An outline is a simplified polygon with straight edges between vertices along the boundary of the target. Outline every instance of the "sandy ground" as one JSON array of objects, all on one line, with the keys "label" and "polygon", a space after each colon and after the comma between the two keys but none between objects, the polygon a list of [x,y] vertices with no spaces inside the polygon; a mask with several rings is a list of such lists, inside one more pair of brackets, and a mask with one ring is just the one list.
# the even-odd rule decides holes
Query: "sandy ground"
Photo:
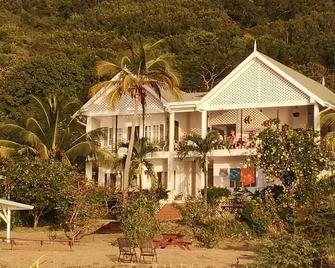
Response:
[{"label": "sandy ground", "polygon": [[[121,267],[135,267],[134,264],[121,264],[117,262],[118,252],[118,248],[110,244],[120,235],[110,234],[95,234],[83,238],[71,251],[67,245],[47,245],[40,248],[39,242],[19,245],[11,251],[9,245],[4,242],[0,242],[0,268],[28,268],[38,257],[43,256],[40,267],[56,268],[61,267],[84,268]],[[219,249],[205,249],[192,246],[190,251],[174,247],[170,247],[157,250],[158,258],[158,264],[146,265],[141,264],[136,267],[170,267],[186,268],[191,267],[195,268],[206,267],[236,267],[236,261],[239,257],[239,264],[245,264],[251,261],[255,255],[247,244],[241,242],[223,241]],[[12,232],[12,237],[36,239],[48,239],[48,231],[44,229],[33,230],[28,228],[19,228]],[[62,233],[59,232],[57,239],[62,239]],[[0,236],[4,236],[4,232],[0,232]]]}]

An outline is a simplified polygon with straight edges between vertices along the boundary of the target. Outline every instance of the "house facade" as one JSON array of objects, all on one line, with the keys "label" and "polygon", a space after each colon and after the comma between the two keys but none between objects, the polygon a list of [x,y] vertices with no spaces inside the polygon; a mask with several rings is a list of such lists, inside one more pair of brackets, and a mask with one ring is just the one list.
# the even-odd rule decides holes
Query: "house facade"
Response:
[{"label": "house facade", "polygon": [[[320,132],[320,111],[335,106],[335,94],[323,85],[305,76],[261,53],[255,47],[254,51],[228,75],[209,92],[183,93],[182,100],[177,100],[165,92],[159,97],[154,92],[149,90],[145,118],[143,128],[141,110],[136,125],[136,137],[147,137],[158,146],[159,150],[147,156],[152,162],[160,184],[174,194],[197,195],[204,185],[204,178],[194,158],[190,156],[182,160],[177,159],[176,144],[187,134],[196,133],[204,137],[208,131],[217,130],[224,139],[228,137],[233,140],[233,144],[228,148],[217,148],[210,155],[208,180],[209,186],[227,187],[232,189],[239,186],[244,186],[252,190],[263,188],[266,184],[263,171],[250,169],[245,167],[245,160],[256,152],[255,145],[258,133],[267,126],[271,119],[279,119],[281,127],[295,128],[312,128]],[[81,109],[81,113],[87,117],[87,131],[102,127],[107,129],[106,138],[102,141],[102,145],[116,152],[118,148],[117,143],[129,141],[134,102],[130,96],[124,96],[116,109],[111,110],[108,101],[108,95],[114,88],[106,88],[87,102]],[[87,177],[96,181],[100,185],[108,185],[120,187],[120,179],[110,169],[94,166],[88,159],[86,167]],[[142,180],[142,187],[151,188],[151,179],[143,173]]]}]

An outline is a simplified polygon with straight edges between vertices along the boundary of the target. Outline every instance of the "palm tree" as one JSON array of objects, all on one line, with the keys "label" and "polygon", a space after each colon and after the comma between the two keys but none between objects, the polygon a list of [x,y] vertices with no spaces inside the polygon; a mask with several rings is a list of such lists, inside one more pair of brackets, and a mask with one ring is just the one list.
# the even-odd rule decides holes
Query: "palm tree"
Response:
[{"label": "palm tree", "polygon": [[155,147],[153,143],[151,143],[149,139],[144,137],[134,143],[134,147],[131,165],[131,175],[137,176],[139,179],[139,187],[141,191],[142,189],[142,174],[145,169],[145,173],[152,179],[156,179],[156,175],[154,170],[153,163],[149,160],[147,159],[147,155],[157,151],[157,147]]},{"label": "palm tree", "polygon": [[52,158],[59,160],[66,164],[74,163],[79,158],[85,158],[89,156],[94,157],[109,157],[109,153],[101,149],[97,141],[102,134],[102,130],[97,130],[87,133],[82,134],[84,130],[80,129],[81,125],[72,116],[76,110],[80,107],[80,102],[76,99],[67,101],[54,97],[48,97],[46,103],[36,97],[32,97],[36,104],[38,113],[38,117],[31,116],[27,118],[25,127],[15,124],[5,124],[0,127],[0,134],[3,139],[0,140],[0,156],[5,158],[17,154],[33,155],[45,160]]},{"label": "palm tree", "polygon": [[[330,108],[325,110],[320,113],[320,123],[321,127],[328,127],[326,128],[334,127],[335,125],[335,110]],[[335,132],[334,131],[327,133],[326,136],[325,135],[324,140],[326,148],[333,152],[335,151]]]},{"label": "palm tree", "polygon": [[204,199],[207,200],[208,176],[208,160],[210,152],[222,144],[219,133],[215,131],[210,131],[212,132],[207,133],[206,137],[204,138],[197,134],[192,134],[185,136],[179,144],[177,149],[178,157],[182,159],[189,155],[194,156],[197,160],[198,163],[201,170],[204,174]]},{"label": "palm tree", "polygon": [[135,137],[135,125],[138,114],[139,106],[145,107],[146,96],[148,95],[148,90],[152,89],[160,98],[162,90],[167,91],[178,99],[182,95],[179,86],[179,79],[176,71],[172,68],[167,55],[161,55],[157,57],[153,57],[152,51],[161,41],[152,44],[142,44],[140,41],[135,47],[129,46],[130,54],[123,56],[119,64],[112,63],[107,61],[99,61],[97,65],[97,73],[99,77],[111,77],[112,79],[101,82],[93,86],[90,90],[91,95],[94,95],[101,90],[110,87],[114,88],[109,95],[111,109],[114,109],[124,95],[129,95],[134,99],[135,105],[132,120],[132,124],[128,150],[125,167],[123,182],[123,188],[125,196],[127,195],[127,189],[129,185],[129,175],[131,160],[133,152]]}]

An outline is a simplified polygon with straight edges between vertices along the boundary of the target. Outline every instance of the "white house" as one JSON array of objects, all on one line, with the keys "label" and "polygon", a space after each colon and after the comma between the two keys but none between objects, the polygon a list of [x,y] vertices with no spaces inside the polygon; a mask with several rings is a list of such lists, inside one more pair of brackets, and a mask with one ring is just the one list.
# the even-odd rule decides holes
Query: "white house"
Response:
[{"label": "white house", "polygon": [[[269,119],[278,118],[282,126],[294,129],[308,127],[320,131],[319,112],[327,107],[335,107],[335,94],[323,85],[303,75],[267,56],[257,51],[255,46],[254,51],[228,75],[209,92],[189,93],[183,93],[182,100],[177,101],[171,96],[165,93],[159,98],[153,91],[148,95],[144,130],[139,115],[136,132],[139,137],[143,135],[154,141],[161,143],[161,150],[149,155],[159,178],[159,183],[176,194],[181,192],[185,195],[196,194],[203,188],[204,181],[197,165],[193,158],[189,157],[181,161],[176,157],[175,144],[186,134],[194,132],[205,136],[208,130],[218,130],[223,136],[236,135],[236,145],[230,149],[219,148],[211,153],[209,167],[209,186],[235,187],[242,184],[253,190],[264,187],[265,183],[262,172],[258,170],[254,171],[243,168],[246,157],[256,152],[248,138],[263,130]],[[87,117],[87,131],[100,127],[108,127],[108,135],[103,145],[115,150],[117,143],[129,139],[134,102],[129,96],[124,96],[116,110],[110,110],[107,95],[113,88],[106,88],[87,102],[81,109],[82,114]],[[86,170],[87,176],[97,181],[100,185],[111,184],[118,186],[119,182],[110,171],[103,168],[95,167],[88,161]],[[147,176],[143,176],[143,187],[150,187],[151,181]]]}]

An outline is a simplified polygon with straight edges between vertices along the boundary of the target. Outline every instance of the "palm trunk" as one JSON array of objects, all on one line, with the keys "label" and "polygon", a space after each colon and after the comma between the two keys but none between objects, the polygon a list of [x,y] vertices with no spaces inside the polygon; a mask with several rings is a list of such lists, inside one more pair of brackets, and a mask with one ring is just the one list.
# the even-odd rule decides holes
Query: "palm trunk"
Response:
[{"label": "palm trunk", "polygon": [[203,170],[204,174],[204,199],[207,203],[207,199],[208,185],[208,162],[207,157],[205,161],[205,166]]},{"label": "palm trunk", "polygon": [[124,200],[127,200],[128,194],[129,181],[129,177],[130,167],[133,150],[135,138],[135,125],[138,112],[138,100],[135,96],[135,108],[132,120],[132,124],[131,131],[130,139],[129,143],[127,156],[126,158],[124,175],[123,182]]}]

